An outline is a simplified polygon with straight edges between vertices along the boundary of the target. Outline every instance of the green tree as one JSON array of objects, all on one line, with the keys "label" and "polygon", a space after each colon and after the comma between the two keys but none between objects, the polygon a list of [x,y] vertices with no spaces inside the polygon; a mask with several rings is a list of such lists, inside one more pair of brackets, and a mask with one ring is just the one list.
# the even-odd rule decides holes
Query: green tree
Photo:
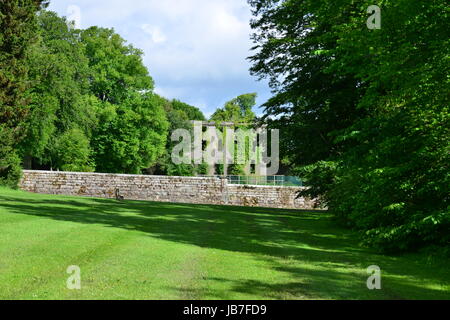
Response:
[{"label": "green tree", "polygon": [[206,119],[204,115],[201,111],[201,110],[196,107],[190,105],[175,99],[170,102],[173,109],[184,113],[187,116],[185,117],[187,120],[196,121],[205,121]]},{"label": "green tree", "polygon": [[166,115],[162,106],[153,94],[131,93],[130,91],[129,98],[120,105],[115,105],[104,102],[104,110],[100,117],[100,125],[98,130],[94,134],[92,142],[97,170],[101,172],[122,173],[139,174],[143,170],[152,166],[157,162],[158,158],[164,154],[164,147],[166,143],[168,126]]},{"label": "green tree", "polygon": [[369,1],[274,1],[250,0],[255,18],[252,23],[254,30],[255,54],[250,58],[253,62],[252,73],[262,78],[268,78],[276,95],[265,104],[267,121],[282,130],[282,149],[288,160],[298,172],[303,174],[311,188],[305,194],[319,196],[343,223],[361,231],[366,243],[387,251],[406,250],[432,244],[448,245],[449,235],[444,231],[450,227],[449,206],[449,147],[448,74],[449,40],[446,34],[448,9],[444,1],[382,1],[382,29],[370,31],[366,25],[368,7],[373,4]]},{"label": "green tree", "polygon": [[112,29],[108,29],[96,27],[92,27],[81,32],[81,41],[86,47],[86,54],[89,59],[89,67],[92,71],[93,75],[90,83],[91,87],[91,92],[102,101],[114,104],[119,104],[123,101],[128,99],[128,95],[130,91],[139,92],[147,92],[152,91],[154,87],[154,83],[142,61],[143,52],[135,48],[131,45],[127,45],[125,40]]},{"label": "green tree", "polygon": [[12,131],[1,127],[0,132],[0,185],[7,186],[12,188],[16,188],[21,176],[21,164],[20,159],[16,151],[13,147],[15,142],[15,138],[13,136]]},{"label": "green tree", "polygon": [[82,172],[91,172],[95,170],[91,162],[91,155],[90,142],[89,140],[80,129],[73,128],[65,132],[60,136],[56,138],[54,152],[57,153],[54,158],[58,161],[54,164],[63,171]]},{"label": "green tree", "polygon": [[41,7],[46,5],[48,1],[34,0],[13,0],[0,2],[0,183],[15,187],[20,176],[20,169],[18,157],[15,145],[24,137],[23,122],[27,118],[28,111],[25,93],[29,86],[28,75],[27,57],[30,45],[36,40],[35,30],[36,26],[36,13]]},{"label": "green tree", "polygon": [[257,93],[250,93],[248,94],[241,95],[231,100],[225,104],[223,108],[219,108],[211,117],[211,121],[226,122],[232,122],[238,124],[238,123],[251,124],[256,120],[256,116],[252,109],[256,104]]},{"label": "green tree", "polygon": [[158,158],[163,154],[167,136],[167,119],[162,105],[160,105],[152,92],[154,85],[147,69],[143,64],[142,57],[143,52],[130,45],[111,29],[92,27],[81,32],[81,40],[86,49],[86,54],[89,60],[89,67],[92,71],[92,78],[90,82],[90,92],[101,101],[103,109],[100,113],[100,126],[93,133],[92,142],[97,170],[102,172],[125,173],[140,173],[145,169],[155,164]]},{"label": "green tree", "polygon": [[56,149],[55,138],[75,128],[80,128],[89,139],[92,132],[97,126],[97,114],[100,102],[89,91],[90,70],[88,65],[89,61],[85,54],[85,47],[79,39],[79,31],[69,29],[66,18],[60,18],[53,12],[41,11],[38,16],[40,41],[31,48],[28,63],[30,69],[29,76],[33,87],[28,91],[30,116],[26,124],[26,138],[20,146],[27,168],[32,164],[28,162],[32,160],[41,164],[48,164],[51,168],[62,159],[55,158],[60,154]]},{"label": "green tree", "polygon": [[204,121],[205,117],[201,111],[197,108],[177,100],[170,101],[162,97],[157,97],[162,105],[164,106],[165,112],[169,121],[169,126],[168,137],[165,149],[165,153],[160,158],[155,166],[148,169],[148,172],[161,175],[180,176],[194,176],[197,174],[206,174],[204,166],[202,166],[191,164],[173,164],[171,152],[177,143],[171,142],[171,134],[178,129],[183,129],[190,130],[193,135],[192,125],[191,121]]}]

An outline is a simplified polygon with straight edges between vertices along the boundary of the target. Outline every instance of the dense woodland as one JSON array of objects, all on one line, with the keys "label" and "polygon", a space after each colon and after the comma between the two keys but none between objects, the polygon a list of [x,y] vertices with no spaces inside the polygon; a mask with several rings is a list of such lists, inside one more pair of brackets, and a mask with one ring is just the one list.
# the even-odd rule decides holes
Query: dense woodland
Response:
[{"label": "dense woodland", "polygon": [[[365,244],[387,252],[405,251],[427,246],[450,247],[449,102],[449,6],[445,0],[381,0],[382,26],[380,30],[369,30],[366,25],[367,9],[373,1],[357,0],[250,0],[254,17],[251,23],[254,43],[251,72],[257,77],[270,80],[274,95],[265,105],[265,117],[260,120],[282,130],[281,139],[283,164],[297,175],[305,179],[310,187],[303,195],[318,197],[342,224],[360,231]],[[129,44],[111,29],[94,27],[77,31],[64,19],[44,9],[47,1],[31,0],[0,1],[0,184],[16,187],[22,168],[44,168],[57,170],[188,175],[206,173],[203,166],[175,165],[170,162],[170,132],[177,128],[189,127],[189,120],[206,120],[199,109],[177,100],[169,100],[154,93],[154,82],[142,60],[143,52]],[[246,94],[230,101],[210,118],[216,121],[254,121],[255,94]],[[233,168],[236,174],[241,168]]]}]

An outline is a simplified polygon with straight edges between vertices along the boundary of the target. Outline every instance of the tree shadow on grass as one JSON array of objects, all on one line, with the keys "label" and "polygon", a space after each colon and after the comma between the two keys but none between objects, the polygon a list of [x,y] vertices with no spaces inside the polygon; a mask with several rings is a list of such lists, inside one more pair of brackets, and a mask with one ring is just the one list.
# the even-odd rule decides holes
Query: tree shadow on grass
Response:
[{"label": "tree shadow on grass", "polygon": [[[61,221],[69,221],[82,224],[93,224],[142,232],[156,238],[174,242],[195,245],[200,247],[252,254],[275,270],[288,274],[300,279],[307,279],[302,282],[274,283],[266,283],[256,280],[249,280],[234,282],[228,279],[210,278],[209,281],[227,282],[231,289],[236,292],[251,294],[266,292],[269,299],[311,298],[319,297],[330,298],[353,298],[355,291],[355,281],[365,287],[365,269],[372,264],[378,265],[392,277],[391,281],[403,294],[410,292],[412,297],[426,297],[442,296],[442,291],[427,289],[410,281],[395,280],[399,276],[427,282],[442,282],[442,274],[423,270],[417,274],[418,267],[409,261],[404,261],[397,257],[378,255],[357,246],[357,241],[351,232],[335,227],[327,212],[298,211],[274,209],[162,203],[135,201],[118,202],[113,200],[90,198],[61,200],[50,196],[46,199],[26,199],[0,195],[0,207],[12,213],[29,215]],[[314,265],[312,270],[289,265],[289,261]],[[398,299],[402,297],[396,293],[385,291],[383,296],[374,297]],[[361,298],[370,298],[375,295],[368,294]],[[354,269],[362,271],[356,275]]]},{"label": "tree shadow on grass", "polygon": [[[89,224],[101,224],[109,227],[120,228],[144,232],[163,239],[183,243],[232,251],[290,256],[296,253],[295,245],[300,242],[306,245],[325,250],[339,250],[338,246],[353,247],[354,241],[350,241],[350,233],[330,234],[329,226],[330,222],[327,218],[320,217],[319,213],[308,211],[291,211],[272,209],[233,207],[183,204],[177,204],[131,201],[125,203],[101,199],[83,199],[83,201],[45,200],[39,200],[27,199],[25,203],[15,198],[0,196],[0,206],[11,212],[36,216],[58,220]],[[331,240],[339,238],[340,242],[334,244]],[[356,246],[353,250],[359,250]],[[290,244],[293,248],[289,249]]]}]

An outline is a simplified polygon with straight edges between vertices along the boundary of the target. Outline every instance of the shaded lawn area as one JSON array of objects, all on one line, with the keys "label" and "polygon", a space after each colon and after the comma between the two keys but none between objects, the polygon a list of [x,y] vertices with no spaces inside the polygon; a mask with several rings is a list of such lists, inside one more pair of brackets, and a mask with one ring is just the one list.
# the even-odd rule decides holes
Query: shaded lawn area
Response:
[{"label": "shaded lawn area", "polygon": [[[271,209],[159,203],[132,201],[118,202],[114,200],[67,197],[43,195],[0,189],[0,299],[417,299],[450,299],[448,261],[431,261],[422,255],[388,256],[379,255],[358,246],[358,239],[349,231],[336,227],[327,212],[309,212]],[[367,275],[366,268],[376,264],[382,268],[382,290],[368,290],[366,286]],[[66,289],[67,269],[71,264],[81,267],[82,290]]]}]

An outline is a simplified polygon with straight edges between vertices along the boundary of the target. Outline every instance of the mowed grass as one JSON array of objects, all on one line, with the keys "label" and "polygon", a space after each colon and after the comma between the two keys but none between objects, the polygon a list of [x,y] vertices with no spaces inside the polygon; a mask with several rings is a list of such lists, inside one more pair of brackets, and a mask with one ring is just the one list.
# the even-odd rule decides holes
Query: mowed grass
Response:
[{"label": "mowed grass", "polygon": [[[424,255],[388,256],[379,255],[358,246],[357,238],[350,231],[337,228],[327,213],[254,208],[172,204],[132,201],[118,202],[114,200],[51,196],[0,189],[0,299],[269,299],[450,299],[448,261],[429,260]],[[367,290],[366,283],[368,276],[366,268],[376,264],[382,268],[382,290]],[[67,268],[74,264],[81,268],[81,290],[70,290],[66,288]]]}]

